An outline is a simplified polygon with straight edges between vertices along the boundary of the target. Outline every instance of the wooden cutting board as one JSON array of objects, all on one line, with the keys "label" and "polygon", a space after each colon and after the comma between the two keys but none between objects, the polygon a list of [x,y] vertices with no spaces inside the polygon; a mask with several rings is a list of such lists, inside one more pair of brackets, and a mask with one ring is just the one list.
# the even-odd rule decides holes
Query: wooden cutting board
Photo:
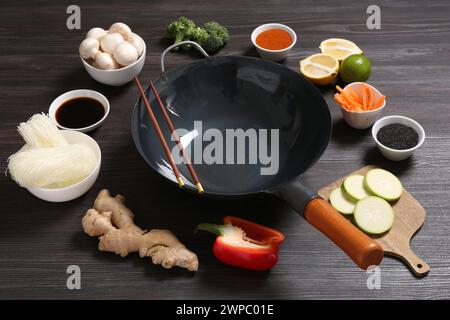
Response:
[{"label": "wooden cutting board", "polygon": [[[425,210],[417,200],[408,192],[404,190],[403,194],[397,202],[393,203],[393,207],[396,215],[394,225],[387,233],[377,236],[370,236],[381,244],[386,255],[393,256],[405,262],[410,269],[416,276],[421,277],[426,275],[430,269],[429,265],[416,256],[410,247],[410,242],[412,237],[421,227],[425,220]],[[328,201],[331,191],[341,185],[343,181],[347,176],[355,174],[365,175],[367,171],[377,167],[372,165],[368,165],[322,188],[318,193],[324,199]]]}]

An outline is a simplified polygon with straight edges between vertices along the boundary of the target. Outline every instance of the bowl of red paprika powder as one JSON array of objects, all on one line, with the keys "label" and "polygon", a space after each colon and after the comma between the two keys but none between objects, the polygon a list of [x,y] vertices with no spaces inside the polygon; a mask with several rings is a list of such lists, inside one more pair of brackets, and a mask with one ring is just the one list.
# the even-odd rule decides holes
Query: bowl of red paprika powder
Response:
[{"label": "bowl of red paprika powder", "polygon": [[255,28],[251,35],[251,40],[261,58],[272,61],[280,61],[286,58],[289,52],[294,46],[297,40],[297,35],[291,28],[285,25],[277,23],[268,23]]}]

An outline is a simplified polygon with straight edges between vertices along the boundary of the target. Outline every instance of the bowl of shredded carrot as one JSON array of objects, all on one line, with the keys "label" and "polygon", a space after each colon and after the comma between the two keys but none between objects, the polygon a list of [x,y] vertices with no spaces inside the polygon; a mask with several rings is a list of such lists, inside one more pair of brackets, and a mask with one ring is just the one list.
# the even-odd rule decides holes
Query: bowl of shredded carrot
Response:
[{"label": "bowl of shredded carrot", "polygon": [[259,55],[264,59],[272,61],[280,61],[287,57],[288,53],[294,46],[297,40],[297,36],[293,29],[285,25],[277,23],[268,23],[255,28],[251,35],[251,40]]},{"label": "bowl of shredded carrot", "polygon": [[353,82],[342,88],[336,85],[337,92],[334,96],[334,100],[338,103],[341,108],[342,114],[344,119],[347,123],[350,126],[357,129],[366,129],[373,125],[380,115],[386,104],[386,97],[378,90],[374,87],[364,82]]}]

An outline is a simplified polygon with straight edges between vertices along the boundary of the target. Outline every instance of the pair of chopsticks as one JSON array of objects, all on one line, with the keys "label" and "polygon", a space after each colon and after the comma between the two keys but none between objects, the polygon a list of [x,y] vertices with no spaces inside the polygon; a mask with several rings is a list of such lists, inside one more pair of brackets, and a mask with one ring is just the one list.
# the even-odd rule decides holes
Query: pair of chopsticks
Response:
[{"label": "pair of chopsticks", "polygon": [[[183,147],[178,135],[177,134],[164,105],[152,81],[150,79],[150,85],[153,92],[167,124],[176,143],[183,157],[185,165],[186,165],[189,172],[193,179],[197,189],[200,194],[204,192],[203,188],[193,167],[188,156]],[[152,122],[168,159],[180,187],[184,187],[184,182],[177,166],[175,163],[166,141],[148,100],[143,89],[139,80],[136,75],[134,78],[139,90]]]}]

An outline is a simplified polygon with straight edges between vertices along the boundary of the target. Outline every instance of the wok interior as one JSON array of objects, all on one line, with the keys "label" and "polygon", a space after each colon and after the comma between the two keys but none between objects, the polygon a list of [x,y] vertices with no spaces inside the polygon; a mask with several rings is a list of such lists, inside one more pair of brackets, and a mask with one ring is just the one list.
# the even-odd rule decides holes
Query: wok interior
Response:
[{"label": "wok interior", "polygon": [[[244,194],[258,192],[270,189],[281,183],[294,178],[303,172],[316,161],[327,145],[331,130],[331,121],[327,105],[318,91],[313,85],[295,72],[277,64],[251,58],[233,56],[201,60],[173,70],[155,83],[161,98],[170,111],[170,116],[175,128],[183,128],[189,131],[194,130],[194,121],[202,120],[202,133],[213,127],[224,133],[226,129],[279,129],[279,143],[278,172],[273,175],[261,175],[260,169],[270,165],[261,164],[248,164],[248,139],[246,143],[246,164],[199,164],[193,164],[206,193],[215,194]],[[172,181],[176,181],[143,103],[140,99],[134,111],[132,121],[133,137],[140,153],[151,166],[161,174]],[[148,98],[170,148],[176,145],[171,140],[169,130],[151,90],[147,89]],[[192,179],[185,165],[181,164],[177,166],[184,178],[192,183]],[[195,140],[202,139],[198,136],[192,142],[196,149]],[[204,149],[210,142],[203,142]],[[276,158],[272,155],[273,163]]]}]

